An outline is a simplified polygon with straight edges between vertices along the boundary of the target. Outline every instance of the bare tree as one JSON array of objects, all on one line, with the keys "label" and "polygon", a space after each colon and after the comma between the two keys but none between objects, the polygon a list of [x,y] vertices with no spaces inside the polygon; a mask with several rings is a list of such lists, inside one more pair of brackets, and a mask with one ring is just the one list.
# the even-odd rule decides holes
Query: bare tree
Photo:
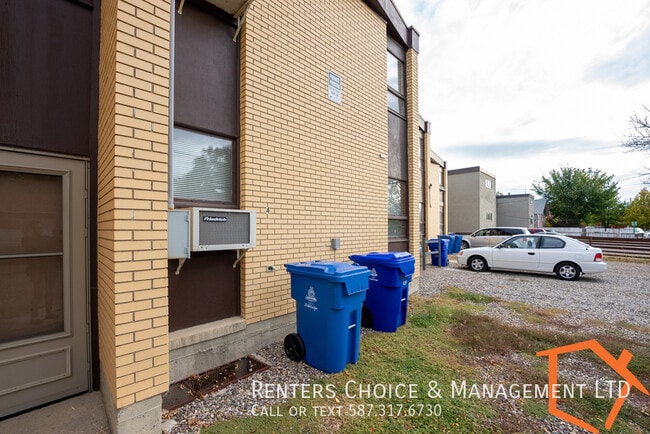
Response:
[{"label": "bare tree", "polygon": [[639,115],[635,113],[630,119],[630,122],[632,130],[628,135],[627,140],[622,145],[629,148],[633,151],[650,151],[650,117],[649,119],[650,109],[644,105],[645,115]]},{"label": "bare tree", "polygon": [[[635,114],[630,118],[631,130],[626,141],[621,144],[631,151],[650,152],[650,108],[643,106],[645,113],[642,115]],[[639,173],[640,176],[645,176],[647,177],[644,183],[650,183],[650,168],[644,167],[643,173]]]}]

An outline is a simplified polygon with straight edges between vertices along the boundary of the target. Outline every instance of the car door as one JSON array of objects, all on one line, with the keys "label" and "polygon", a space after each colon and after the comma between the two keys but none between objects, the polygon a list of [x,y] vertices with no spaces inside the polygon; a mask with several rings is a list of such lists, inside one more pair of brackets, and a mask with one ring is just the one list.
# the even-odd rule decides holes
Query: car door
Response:
[{"label": "car door", "polygon": [[490,235],[493,230],[492,228],[482,229],[477,231],[470,236],[471,247],[482,247],[489,246],[490,240]]},{"label": "car door", "polygon": [[494,249],[491,267],[498,268],[527,271],[534,271],[539,268],[540,254],[539,255],[540,236],[528,235],[515,236],[507,240]]},{"label": "car door", "polygon": [[565,247],[566,247],[566,243],[560,238],[550,236],[546,236],[541,240],[540,251],[540,262],[539,267],[540,271],[553,272],[556,264],[567,258]]}]

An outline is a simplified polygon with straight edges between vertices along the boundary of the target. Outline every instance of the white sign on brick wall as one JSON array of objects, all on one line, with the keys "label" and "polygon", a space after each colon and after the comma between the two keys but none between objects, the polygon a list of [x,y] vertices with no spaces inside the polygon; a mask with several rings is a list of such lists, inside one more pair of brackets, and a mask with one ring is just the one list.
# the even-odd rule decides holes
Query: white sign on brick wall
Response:
[{"label": "white sign on brick wall", "polygon": [[328,99],[340,105],[342,101],[342,81],[341,77],[330,71],[328,74]]}]

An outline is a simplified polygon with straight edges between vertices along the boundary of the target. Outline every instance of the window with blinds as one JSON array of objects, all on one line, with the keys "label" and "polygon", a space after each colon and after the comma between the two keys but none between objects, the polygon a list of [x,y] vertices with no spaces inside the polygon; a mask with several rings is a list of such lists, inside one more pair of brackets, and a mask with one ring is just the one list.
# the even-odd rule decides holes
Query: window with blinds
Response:
[{"label": "window with blinds", "polygon": [[172,166],[173,188],[175,199],[208,202],[233,202],[233,166],[232,162],[233,140],[223,138],[187,129],[176,127],[174,131],[172,154],[173,162]]}]

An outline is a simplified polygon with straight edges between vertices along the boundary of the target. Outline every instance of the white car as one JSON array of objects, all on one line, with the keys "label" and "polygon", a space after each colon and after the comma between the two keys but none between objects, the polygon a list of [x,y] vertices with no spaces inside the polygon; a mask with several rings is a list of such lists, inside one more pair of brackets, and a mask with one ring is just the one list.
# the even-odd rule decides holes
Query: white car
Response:
[{"label": "white car", "polygon": [[490,268],[507,270],[554,273],[559,279],[568,280],[577,280],[581,274],[600,273],[607,270],[607,265],[603,260],[602,249],[592,247],[575,239],[566,236],[546,234],[527,234],[513,236],[493,247],[484,247],[465,249],[458,252],[457,261],[459,265],[468,267],[475,272],[485,271]]}]

